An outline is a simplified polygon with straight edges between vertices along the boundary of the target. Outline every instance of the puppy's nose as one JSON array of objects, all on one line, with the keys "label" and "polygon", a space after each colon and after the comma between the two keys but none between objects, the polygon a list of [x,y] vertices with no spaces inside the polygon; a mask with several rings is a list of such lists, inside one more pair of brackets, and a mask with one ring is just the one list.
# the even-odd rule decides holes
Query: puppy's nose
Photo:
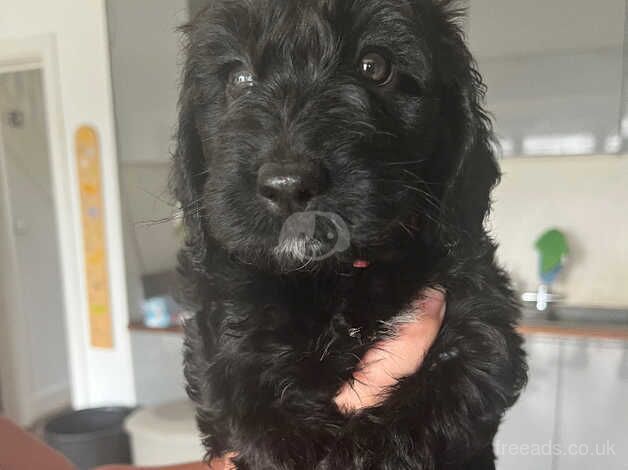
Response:
[{"label": "puppy's nose", "polygon": [[322,190],[322,177],[320,167],[311,163],[266,163],[259,169],[257,183],[258,193],[265,202],[274,210],[285,213],[292,213],[304,210],[312,198],[320,194]]}]

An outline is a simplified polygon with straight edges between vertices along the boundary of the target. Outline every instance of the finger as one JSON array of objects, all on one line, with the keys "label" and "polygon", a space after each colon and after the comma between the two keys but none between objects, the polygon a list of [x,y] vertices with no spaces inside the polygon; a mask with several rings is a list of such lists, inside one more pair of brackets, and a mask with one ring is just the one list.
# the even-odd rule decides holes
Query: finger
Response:
[{"label": "finger", "polygon": [[223,470],[236,470],[236,466],[235,465],[232,461],[233,458],[237,457],[238,453],[229,453],[231,454],[227,454],[224,458],[224,463]]},{"label": "finger", "polygon": [[[412,374],[418,370],[424,357],[435,341],[440,331],[445,316],[446,308],[445,295],[443,291],[427,288],[413,305],[413,321],[407,321],[396,326],[394,337],[389,340],[385,340],[378,343],[363,357],[358,377],[366,372],[376,372],[389,373],[398,378]],[[391,364],[396,366],[391,369]]]},{"label": "finger", "polygon": [[444,307],[446,302],[446,295],[444,290],[440,288],[427,288],[421,292],[418,298],[413,304],[413,306],[416,310],[417,316],[437,316],[442,321],[444,317],[445,311]]},{"label": "finger", "polygon": [[336,405],[342,413],[347,414],[363,409],[375,406],[380,402],[381,390],[377,388],[355,382],[354,385],[344,384],[339,394],[334,399]]}]

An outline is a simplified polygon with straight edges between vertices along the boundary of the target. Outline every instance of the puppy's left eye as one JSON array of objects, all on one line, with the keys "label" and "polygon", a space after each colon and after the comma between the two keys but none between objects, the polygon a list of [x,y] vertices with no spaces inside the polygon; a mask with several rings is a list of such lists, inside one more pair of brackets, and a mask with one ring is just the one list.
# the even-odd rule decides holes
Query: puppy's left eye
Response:
[{"label": "puppy's left eye", "polygon": [[394,68],[389,59],[388,59],[381,54],[376,52],[369,52],[362,57],[360,61],[359,67],[361,75],[379,86],[383,86],[388,84],[392,81],[395,72]]},{"label": "puppy's left eye", "polygon": [[227,87],[228,94],[233,98],[236,98],[252,88],[255,84],[256,80],[254,73],[247,69],[239,67],[230,72]]}]

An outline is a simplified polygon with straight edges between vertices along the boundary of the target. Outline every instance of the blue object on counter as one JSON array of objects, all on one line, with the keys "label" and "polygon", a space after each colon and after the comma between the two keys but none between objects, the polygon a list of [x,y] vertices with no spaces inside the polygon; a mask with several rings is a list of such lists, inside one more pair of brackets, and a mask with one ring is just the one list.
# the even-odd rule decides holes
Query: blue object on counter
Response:
[{"label": "blue object on counter", "polygon": [[143,316],[145,326],[152,328],[168,328],[174,324],[177,310],[176,304],[172,298],[168,296],[156,297],[145,300],[142,305]]}]

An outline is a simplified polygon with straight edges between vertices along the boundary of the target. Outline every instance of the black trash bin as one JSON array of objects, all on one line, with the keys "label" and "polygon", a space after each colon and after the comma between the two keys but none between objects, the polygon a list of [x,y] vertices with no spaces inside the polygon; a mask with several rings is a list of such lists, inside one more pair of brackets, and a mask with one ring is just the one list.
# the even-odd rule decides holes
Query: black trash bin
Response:
[{"label": "black trash bin", "polygon": [[49,445],[63,454],[81,470],[89,470],[99,465],[114,464],[126,464],[131,463],[129,439],[123,428],[123,420],[134,410],[130,408],[118,407],[109,407],[66,412],[51,419],[44,425],[44,439]]}]

